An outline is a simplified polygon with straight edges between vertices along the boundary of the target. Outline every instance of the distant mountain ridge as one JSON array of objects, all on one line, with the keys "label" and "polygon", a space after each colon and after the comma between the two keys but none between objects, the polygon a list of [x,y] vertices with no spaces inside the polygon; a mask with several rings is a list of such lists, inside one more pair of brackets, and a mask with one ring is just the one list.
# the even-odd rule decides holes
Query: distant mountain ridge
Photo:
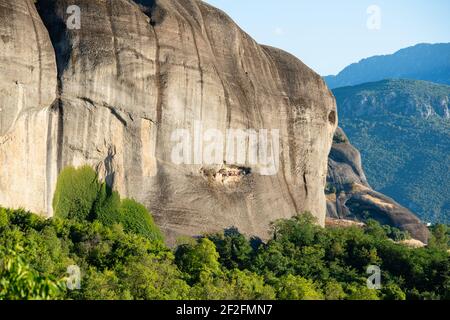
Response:
[{"label": "distant mountain ridge", "polygon": [[393,114],[403,116],[420,117],[426,119],[434,116],[438,118],[446,119],[450,119],[450,86],[446,85],[441,85],[430,82],[418,80],[392,79],[366,83],[354,86],[337,88],[333,90],[337,99],[341,102],[340,108],[341,116],[349,117],[354,116],[377,116]]},{"label": "distant mountain ridge", "polygon": [[354,144],[361,152],[366,175],[371,186],[376,190],[391,197],[417,214],[425,221],[449,223],[450,217],[450,86],[415,80],[384,80],[379,82],[367,83],[357,86],[337,88],[333,90],[339,108],[340,124]]},{"label": "distant mountain ridge", "polygon": [[330,89],[348,86],[352,86],[369,82],[374,82],[386,79],[407,79],[428,81],[440,84],[446,84],[450,85],[450,43],[441,43],[437,44],[420,44],[410,47],[402,49],[393,54],[370,57],[348,66],[337,75],[327,76],[324,78]]}]

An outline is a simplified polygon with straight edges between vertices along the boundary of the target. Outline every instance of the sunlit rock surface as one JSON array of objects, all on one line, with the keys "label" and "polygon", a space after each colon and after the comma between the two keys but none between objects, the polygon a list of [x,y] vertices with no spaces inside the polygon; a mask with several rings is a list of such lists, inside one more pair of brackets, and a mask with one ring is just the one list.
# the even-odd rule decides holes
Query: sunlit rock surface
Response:
[{"label": "sunlit rock surface", "polygon": [[[327,160],[337,122],[335,101],[322,79],[295,57],[278,49],[259,45],[222,12],[200,1],[192,0],[130,1],[125,0],[41,1],[11,0],[0,0],[0,115],[0,205],[24,208],[51,215],[51,199],[58,172],[66,166],[89,164],[124,197],[131,197],[145,204],[150,210],[170,241],[181,235],[196,235],[235,226],[248,235],[267,237],[270,222],[309,210],[324,225],[326,206],[324,191],[327,172]],[[269,144],[268,154],[278,165],[271,175],[260,162],[238,161],[239,153],[232,162],[226,155],[231,143],[225,139],[222,152],[223,163],[205,164],[201,156],[207,145],[193,147],[190,154],[191,162],[181,164],[173,162],[174,132],[184,130],[192,137],[212,129],[226,136],[227,129],[239,129],[259,132],[279,132],[279,157],[272,153],[274,144]],[[81,10],[81,28],[72,30],[66,27],[69,5],[78,5]],[[244,154],[251,154],[250,143],[245,143]]]}]

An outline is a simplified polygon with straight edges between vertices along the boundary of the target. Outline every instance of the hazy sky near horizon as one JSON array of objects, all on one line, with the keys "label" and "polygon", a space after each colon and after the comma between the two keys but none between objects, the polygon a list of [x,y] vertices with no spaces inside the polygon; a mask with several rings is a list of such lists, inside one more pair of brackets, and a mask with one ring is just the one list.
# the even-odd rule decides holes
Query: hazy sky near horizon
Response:
[{"label": "hazy sky near horizon", "polygon": [[[450,42],[450,0],[290,0],[205,0],[209,3],[221,9],[231,16],[243,29],[260,43],[278,47],[295,55],[321,75],[336,74],[349,64],[370,56],[382,54],[390,54],[400,49],[420,43],[431,43]],[[368,8],[374,5],[380,9],[379,20],[375,12],[367,13]],[[368,19],[379,23],[379,29],[369,28],[367,25]]]}]

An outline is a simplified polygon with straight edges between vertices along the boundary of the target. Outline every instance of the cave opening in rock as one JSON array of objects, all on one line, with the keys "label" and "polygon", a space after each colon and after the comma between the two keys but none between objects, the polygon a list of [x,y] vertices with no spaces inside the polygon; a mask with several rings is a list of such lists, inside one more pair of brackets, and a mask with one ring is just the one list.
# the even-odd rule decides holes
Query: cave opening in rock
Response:
[{"label": "cave opening in rock", "polygon": [[336,112],[335,111],[331,111],[328,116],[328,121],[333,125],[335,125],[337,120]]}]

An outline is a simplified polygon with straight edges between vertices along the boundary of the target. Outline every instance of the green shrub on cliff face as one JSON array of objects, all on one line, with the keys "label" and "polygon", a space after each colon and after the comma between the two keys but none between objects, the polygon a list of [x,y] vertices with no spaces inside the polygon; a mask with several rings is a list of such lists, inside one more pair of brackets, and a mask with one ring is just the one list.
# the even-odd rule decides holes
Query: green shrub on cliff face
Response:
[{"label": "green shrub on cliff face", "polygon": [[141,204],[131,199],[123,199],[119,207],[120,221],[123,225],[125,230],[133,233],[141,235],[153,240],[163,240],[162,234],[159,229],[154,222],[152,217],[146,208]]},{"label": "green shrub on cliff face", "polygon": [[121,216],[119,209],[121,204],[120,195],[116,192],[111,190],[106,184],[107,183],[102,183],[94,205],[93,216],[94,214],[94,219],[99,220],[103,225],[108,226],[112,226],[122,221]]},{"label": "green shrub on cliff face", "polygon": [[162,235],[158,228],[155,224],[151,215],[144,206],[131,199],[120,199],[120,195],[104,183],[99,181],[97,174],[93,169],[88,166],[84,166],[80,168],[66,167],[59,175],[53,202],[54,211],[56,217],[78,221],[100,221],[103,225],[111,227],[116,224],[122,224],[125,231],[132,233],[141,235],[153,240],[163,240]]},{"label": "green shrub on cliff face", "polygon": [[98,197],[100,186],[96,172],[91,168],[87,166],[84,166],[79,168],[67,167],[63,170],[58,177],[57,183],[53,200],[53,209],[56,217],[72,219],[80,221],[87,220],[89,219],[92,213],[94,205]]}]

